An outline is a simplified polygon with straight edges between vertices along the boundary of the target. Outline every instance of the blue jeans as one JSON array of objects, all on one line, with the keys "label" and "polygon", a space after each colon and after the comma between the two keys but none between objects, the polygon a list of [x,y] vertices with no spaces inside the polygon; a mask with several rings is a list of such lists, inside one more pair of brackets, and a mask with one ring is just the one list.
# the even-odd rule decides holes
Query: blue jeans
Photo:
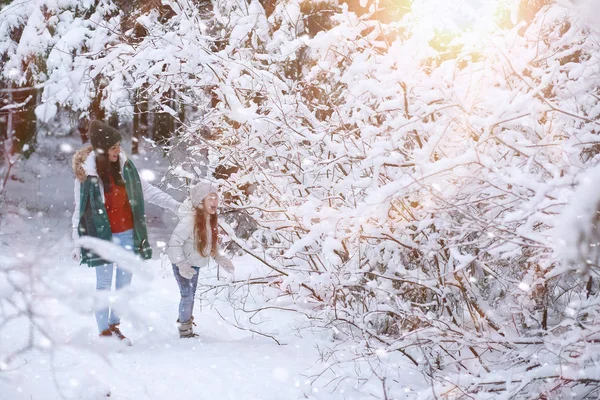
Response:
[{"label": "blue jeans", "polygon": [[194,299],[197,286],[199,271],[199,267],[192,267],[196,272],[191,279],[186,279],[179,274],[179,268],[173,263],[173,270],[175,278],[178,284],[181,297],[179,305],[179,315],[178,322],[186,322],[190,320],[193,313]]},{"label": "blue jeans", "polygon": [[[116,274],[115,289],[118,290],[130,284],[132,279],[132,273],[124,270],[114,263],[109,263],[95,267],[97,280],[96,287],[97,291],[107,291],[111,290],[113,278],[113,272],[116,265]],[[120,323],[120,317],[112,307],[107,307],[95,311],[95,315],[99,331],[101,332],[108,329],[109,325]],[[118,245],[126,249],[133,251],[133,229],[118,233],[113,234],[113,242]]]}]

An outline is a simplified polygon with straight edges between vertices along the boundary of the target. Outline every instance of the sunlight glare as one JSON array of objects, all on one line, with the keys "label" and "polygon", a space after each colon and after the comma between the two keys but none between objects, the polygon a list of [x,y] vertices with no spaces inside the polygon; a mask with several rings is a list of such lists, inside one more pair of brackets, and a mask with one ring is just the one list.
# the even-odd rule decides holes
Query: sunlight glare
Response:
[{"label": "sunlight glare", "polygon": [[449,33],[461,38],[461,42],[470,47],[483,44],[487,34],[496,28],[496,19],[501,0],[415,0],[412,5],[412,12],[414,21],[417,26],[416,32],[425,40],[429,40],[441,33]]}]

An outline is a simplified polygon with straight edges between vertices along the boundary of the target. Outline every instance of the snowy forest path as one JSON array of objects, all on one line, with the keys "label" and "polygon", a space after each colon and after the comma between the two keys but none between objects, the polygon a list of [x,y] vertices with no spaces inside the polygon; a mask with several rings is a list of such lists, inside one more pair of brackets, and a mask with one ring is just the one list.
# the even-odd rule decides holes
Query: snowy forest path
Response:
[{"label": "snowy forest path", "polygon": [[[71,241],[70,230],[73,199],[73,177],[70,165],[70,154],[63,150],[79,147],[76,138],[42,138],[36,153],[19,165],[7,186],[7,211],[0,221],[0,263],[12,264],[21,261],[39,274],[37,288],[33,290],[31,299],[39,306],[37,320],[51,332],[52,343],[39,343],[41,348],[28,351],[14,370],[5,372],[6,377],[20,380],[19,386],[7,385],[0,379],[0,398],[16,400],[89,399],[111,398],[120,400],[135,399],[290,399],[303,398],[312,390],[306,376],[316,357],[314,342],[293,336],[293,322],[284,318],[272,321],[271,328],[291,333],[286,346],[280,346],[270,339],[237,329],[231,322],[233,318],[225,302],[218,304],[219,311],[196,304],[195,319],[199,339],[179,339],[176,325],[179,291],[170,267],[160,248],[167,241],[176,220],[157,207],[148,204],[147,217],[154,258],[146,263],[153,278],[133,277],[132,285],[133,295],[122,318],[121,331],[133,340],[133,347],[120,348],[118,344],[99,339],[92,309],[95,286],[95,270],[78,265],[70,259]],[[28,331],[28,319],[22,318],[4,328],[0,342],[0,354],[22,346]],[[168,162],[157,151],[135,159],[138,169],[152,171],[159,183]],[[241,269],[252,268],[240,258]]]}]

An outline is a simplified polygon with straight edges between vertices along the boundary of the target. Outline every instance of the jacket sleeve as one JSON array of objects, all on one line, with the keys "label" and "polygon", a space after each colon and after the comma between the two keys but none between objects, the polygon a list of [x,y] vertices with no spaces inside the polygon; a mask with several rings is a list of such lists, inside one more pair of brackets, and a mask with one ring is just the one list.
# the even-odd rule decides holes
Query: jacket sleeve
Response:
[{"label": "jacket sleeve", "polygon": [[73,240],[79,239],[79,234],[78,230],[80,214],[80,189],[81,185],[78,179],[75,179],[74,186],[74,202],[75,206],[72,218],[72,236]]},{"label": "jacket sleeve", "polygon": [[176,214],[180,203],[174,199],[169,195],[151,184],[144,179],[144,178],[140,176],[140,179],[145,200],[162,208],[170,211]]},{"label": "jacket sleeve", "polygon": [[193,219],[189,217],[181,219],[173,232],[169,240],[167,253],[169,260],[174,264],[190,265],[184,251],[184,242],[189,238],[192,233],[193,223]]}]

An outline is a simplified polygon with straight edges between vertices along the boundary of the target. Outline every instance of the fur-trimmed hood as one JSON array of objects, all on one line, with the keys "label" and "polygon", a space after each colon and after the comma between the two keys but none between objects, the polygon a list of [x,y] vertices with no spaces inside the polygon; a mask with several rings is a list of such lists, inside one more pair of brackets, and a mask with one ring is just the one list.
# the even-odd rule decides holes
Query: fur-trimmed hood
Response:
[{"label": "fur-trimmed hood", "polygon": [[[80,182],[84,182],[87,176],[98,176],[96,165],[96,154],[91,145],[78,150],[74,155],[72,161],[72,166],[76,179]],[[121,150],[119,159],[121,166],[121,170],[123,170],[124,165],[127,160],[126,154]]]}]

